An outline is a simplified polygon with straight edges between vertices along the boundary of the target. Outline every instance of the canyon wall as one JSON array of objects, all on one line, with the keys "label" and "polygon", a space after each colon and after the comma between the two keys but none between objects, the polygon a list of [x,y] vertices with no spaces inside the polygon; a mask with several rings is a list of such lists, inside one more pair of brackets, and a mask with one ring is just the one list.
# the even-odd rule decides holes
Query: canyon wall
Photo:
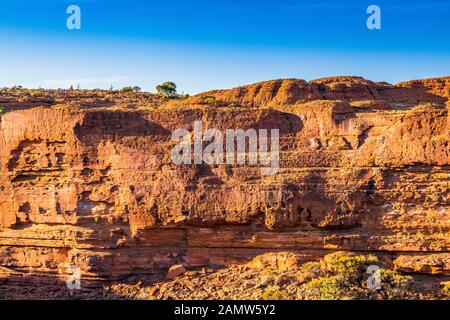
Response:
[{"label": "canyon wall", "polygon": [[[33,99],[22,102],[15,98],[3,98],[10,110],[0,118],[0,274],[15,273],[50,275],[65,275],[67,264],[80,266],[84,277],[95,279],[116,279],[131,275],[162,271],[179,262],[189,266],[218,265],[250,261],[256,254],[278,250],[299,252],[309,261],[335,250],[374,252],[393,262],[403,271],[450,275],[450,118],[449,114],[450,78],[406,82],[394,86],[353,77],[335,77],[308,82],[296,79],[276,80],[234,89],[208,92],[187,99],[164,102],[155,109],[134,108],[107,102],[101,97],[76,106],[77,95],[73,94],[52,106],[32,105]],[[262,176],[258,165],[174,165],[169,157],[176,142],[171,140],[172,131],[181,128],[192,130],[195,120],[201,120],[205,128],[230,129],[280,129],[280,169],[276,175]]]}]

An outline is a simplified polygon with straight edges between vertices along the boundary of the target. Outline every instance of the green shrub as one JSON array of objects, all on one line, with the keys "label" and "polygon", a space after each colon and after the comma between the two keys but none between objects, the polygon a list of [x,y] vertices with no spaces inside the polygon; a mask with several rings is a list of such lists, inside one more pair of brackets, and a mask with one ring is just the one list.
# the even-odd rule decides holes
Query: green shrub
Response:
[{"label": "green shrub", "polygon": [[302,283],[310,281],[315,278],[317,278],[323,276],[320,263],[318,262],[308,262],[302,265],[297,273],[297,279]]},{"label": "green shrub", "polygon": [[387,269],[380,269],[380,273],[381,287],[380,292],[385,299],[406,299],[409,295],[409,287],[412,282],[413,278],[409,276],[402,275],[396,271]]},{"label": "green shrub", "polygon": [[324,261],[326,265],[327,271],[335,275],[340,275],[348,279],[350,278],[354,280],[362,273],[365,272],[368,266],[379,263],[378,258],[372,255],[365,256],[361,255],[350,255],[344,252],[337,252],[332,254],[331,254],[324,257]]},{"label": "green shrub", "polygon": [[129,92],[133,92],[133,87],[123,87],[120,91],[125,93]]},{"label": "green shrub", "polygon": [[265,300],[281,300],[286,299],[286,297],[284,293],[280,290],[279,286],[272,286],[267,288],[266,288],[262,294],[262,299]]},{"label": "green shrub", "polygon": [[332,300],[341,299],[404,299],[414,297],[414,293],[410,287],[413,279],[409,276],[405,276],[396,271],[387,269],[379,269],[380,288],[372,289],[367,286],[368,277],[370,276],[367,272],[369,266],[380,264],[378,258],[372,255],[356,255],[344,252],[337,252],[325,256],[321,262],[309,262],[300,267],[297,276],[300,298],[307,299]]},{"label": "green shrub", "polygon": [[309,292],[308,294],[312,296],[312,298],[322,300],[338,300],[340,297],[341,289],[341,285],[340,281],[336,278],[330,278],[322,277],[311,280],[307,285]]},{"label": "green shrub", "polygon": [[203,99],[203,103],[208,104],[214,104],[216,101],[217,100],[213,97],[206,97]]},{"label": "green shrub", "polygon": [[4,107],[0,106],[0,114],[3,114],[7,112],[7,109]]},{"label": "green shrub", "polygon": [[125,93],[132,92],[137,92],[135,93],[141,92],[142,89],[138,86],[130,86],[126,87],[123,87],[120,91]]},{"label": "green shrub", "polygon": [[390,287],[394,287],[402,289],[406,289],[411,283],[413,279],[411,276],[406,276],[402,275],[396,271],[387,269],[380,269],[381,283]]}]

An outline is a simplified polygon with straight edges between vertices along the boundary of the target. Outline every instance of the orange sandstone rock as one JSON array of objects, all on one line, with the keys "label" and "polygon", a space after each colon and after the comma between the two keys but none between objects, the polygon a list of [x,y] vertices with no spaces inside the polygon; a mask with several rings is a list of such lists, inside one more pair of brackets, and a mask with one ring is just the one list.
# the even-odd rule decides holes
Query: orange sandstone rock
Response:
[{"label": "orange sandstone rock", "polygon": [[175,278],[187,272],[187,270],[182,264],[178,264],[170,267],[168,272],[166,276],[166,279],[170,280]]},{"label": "orange sandstone rock", "polygon": [[[25,93],[18,91],[1,92],[0,99],[12,111],[0,116],[0,266],[17,272],[53,275],[71,263],[80,267],[84,278],[113,279],[135,274],[159,272],[177,264],[189,266],[225,265],[249,261],[257,255],[276,250],[300,254],[306,261],[335,250],[358,251],[375,251],[384,255],[429,256],[444,254],[450,250],[450,153],[449,78],[421,80],[393,85],[373,82],[357,77],[334,77],[307,82],[296,79],[270,81],[233,89],[209,92],[186,99],[166,102],[150,94],[126,94],[102,91],[58,91],[41,93],[52,97],[52,101],[38,97],[21,98]],[[280,170],[275,176],[261,176],[258,166],[222,165],[176,165],[171,162],[171,133],[180,127],[191,130],[195,120],[201,120],[206,128],[280,129]],[[405,259],[399,266],[415,271]],[[151,102],[159,107],[149,109]]]}]

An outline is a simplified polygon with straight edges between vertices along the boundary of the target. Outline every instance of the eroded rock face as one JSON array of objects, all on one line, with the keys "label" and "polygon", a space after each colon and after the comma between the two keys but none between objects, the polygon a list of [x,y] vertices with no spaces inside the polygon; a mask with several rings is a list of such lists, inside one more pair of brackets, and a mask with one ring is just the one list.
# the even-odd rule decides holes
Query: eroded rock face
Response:
[{"label": "eroded rock face", "polygon": [[[66,105],[77,99],[74,93],[64,98],[56,106],[44,108],[21,108],[19,102],[10,101],[11,111],[0,117],[0,265],[14,271],[65,274],[67,264],[80,266],[84,277],[113,279],[132,274],[156,272],[177,264],[189,266],[218,265],[250,261],[253,257],[266,251],[280,250],[301,253],[305,260],[311,260],[333,250],[372,251],[388,255],[416,255],[426,264],[427,256],[447,255],[450,248],[450,120],[447,102],[450,86],[448,78],[408,82],[396,86],[349,77],[337,77],[306,82],[302,80],[278,80],[230,90],[205,93],[182,101],[172,101],[154,110],[129,109],[108,96],[109,105],[100,98],[93,107]],[[201,120],[205,127],[221,129],[280,129],[280,170],[274,176],[262,176],[258,166],[220,165],[176,165],[171,162],[172,132],[180,127],[191,130],[195,120]],[[213,97],[214,104],[205,105],[205,97]],[[415,271],[414,267],[405,266],[404,270]]]}]

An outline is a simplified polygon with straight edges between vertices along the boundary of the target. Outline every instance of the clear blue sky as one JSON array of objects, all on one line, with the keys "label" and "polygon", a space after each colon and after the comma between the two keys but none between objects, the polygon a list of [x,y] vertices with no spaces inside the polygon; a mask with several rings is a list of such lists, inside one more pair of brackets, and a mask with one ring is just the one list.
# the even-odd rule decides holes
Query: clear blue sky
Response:
[{"label": "clear blue sky", "polygon": [[[393,83],[410,79],[450,75],[450,0],[371,1],[359,0],[191,0],[154,1],[149,0],[0,0],[0,86],[23,85],[29,87],[66,87],[79,84],[84,88],[137,85],[151,92],[156,84],[165,81],[176,81],[181,92],[194,93],[211,89],[231,87],[270,79],[294,77],[308,80],[333,75],[360,75],[375,81],[385,80]],[[366,10],[369,4],[378,4],[382,11],[382,30],[373,31],[366,29]],[[66,27],[66,7],[71,4],[78,4],[82,11],[82,29],[70,31]]]}]

